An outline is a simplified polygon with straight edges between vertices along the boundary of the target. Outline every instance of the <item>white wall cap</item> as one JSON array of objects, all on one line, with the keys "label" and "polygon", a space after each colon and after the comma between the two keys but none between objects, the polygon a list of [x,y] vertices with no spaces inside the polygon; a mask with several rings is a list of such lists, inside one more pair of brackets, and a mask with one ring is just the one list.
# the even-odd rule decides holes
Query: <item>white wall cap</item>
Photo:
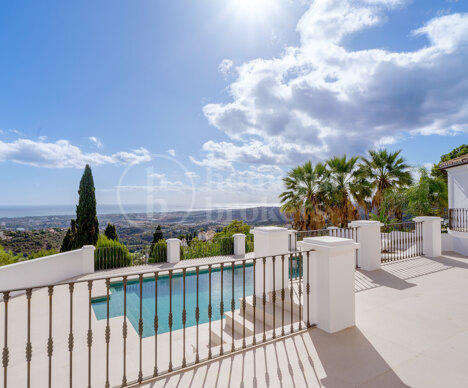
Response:
[{"label": "white wall cap", "polygon": [[336,246],[351,245],[354,241],[351,239],[343,238],[339,237],[325,236],[320,236],[318,237],[308,237],[303,239],[304,242],[318,244],[331,247]]},{"label": "white wall cap", "polygon": [[413,218],[413,221],[418,222],[423,222],[431,221],[433,222],[438,221],[442,221],[442,218],[434,216],[421,216]]},{"label": "white wall cap", "polygon": [[383,226],[384,224],[379,221],[363,220],[354,220],[356,221],[351,221],[350,226],[364,227],[368,227]]},{"label": "white wall cap", "polygon": [[254,228],[254,232],[262,232],[266,233],[277,232],[287,232],[288,230],[287,228],[274,226],[266,226],[264,227],[258,227]]},{"label": "white wall cap", "polygon": [[171,242],[178,241],[180,244],[181,240],[177,238],[169,238],[171,239],[167,239],[166,242],[167,244],[167,242]]},{"label": "white wall cap", "polygon": [[85,245],[81,248],[84,249],[88,250],[91,249],[94,251],[96,248],[92,245]]},{"label": "white wall cap", "polygon": [[299,232],[295,230],[294,230],[288,230],[289,235],[290,234],[295,234]]},{"label": "white wall cap", "polygon": [[241,236],[245,237],[245,234],[243,233],[237,233],[232,235],[234,236],[232,237],[237,237],[235,236],[240,237],[238,236],[243,237]]}]

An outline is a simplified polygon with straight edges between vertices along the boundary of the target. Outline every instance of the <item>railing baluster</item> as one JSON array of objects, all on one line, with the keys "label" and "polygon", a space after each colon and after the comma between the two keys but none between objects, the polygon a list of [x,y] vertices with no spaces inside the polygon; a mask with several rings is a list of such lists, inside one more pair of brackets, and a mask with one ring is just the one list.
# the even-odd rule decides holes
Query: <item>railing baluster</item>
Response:
[{"label": "railing baluster", "polygon": [[47,352],[49,361],[48,362],[48,384],[49,388],[51,388],[52,384],[52,363],[53,349],[52,326],[53,321],[52,312],[53,297],[54,287],[49,285],[48,289],[49,303],[49,335],[47,345]]},{"label": "railing baluster", "polygon": [[91,280],[89,281],[88,282],[88,327],[87,336],[88,358],[88,388],[91,388],[91,355],[92,341],[93,339],[91,322],[92,296],[92,291],[93,281]]},{"label": "railing baluster", "polygon": [[186,268],[184,268],[183,271],[183,309],[182,314],[183,334],[183,352],[182,367],[186,367]]},{"label": "railing baluster", "polygon": [[221,279],[221,288],[220,313],[220,339],[221,337],[220,344],[220,356],[223,355],[223,320],[224,312],[223,291],[223,281],[224,263],[221,263],[220,275]]},{"label": "railing baluster", "polygon": [[310,321],[310,269],[311,271],[310,264],[310,253],[311,252],[307,251],[307,282],[306,286],[307,300],[307,327],[309,327],[311,326]]},{"label": "railing baluster", "polygon": [[285,334],[284,328],[285,324],[284,319],[284,309],[285,291],[284,278],[285,274],[284,272],[285,256],[283,255],[281,256],[282,264],[281,263],[282,271],[282,287],[281,291],[282,311],[282,323],[281,336],[284,336]]},{"label": "railing baluster", "polygon": [[70,309],[70,328],[68,341],[69,357],[69,382],[70,388],[72,388],[73,382],[73,352],[74,346],[73,323],[73,301],[74,283],[70,283],[69,286]]},{"label": "railing baluster", "polygon": [[143,330],[144,326],[142,317],[143,299],[143,276],[141,273],[139,276],[139,322],[138,326],[139,342],[139,366],[138,381],[140,384],[143,379],[142,366],[142,346]]},{"label": "railing baluster", "polygon": [[302,252],[299,252],[298,261],[299,259],[298,268],[299,276],[298,289],[299,309],[299,330],[303,329],[302,328],[302,257]]},{"label": "railing baluster", "polygon": [[199,363],[199,266],[197,266],[196,269],[196,308],[195,312],[196,326],[196,356],[195,363]]},{"label": "railing baluster", "polygon": [[110,296],[110,278],[105,279],[106,289],[106,327],[105,331],[106,353],[106,380],[105,387],[108,388],[110,387],[109,374],[109,356],[110,334],[110,310],[109,306]]},{"label": "railing baluster", "polygon": [[212,282],[211,276],[212,268],[211,263],[208,268],[209,284],[209,298],[208,309],[209,329],[209,341],[208,345],[209,349],[208,354],[208,359],[212,359],[211,342],[211,338],[212,312],[211,293],[211,280]]},{"label": "railing baluster", "polygon": [[272,293],[273,313],[273,339],[276,338],[276,286],[275,282],[276,278],[275,273],[275,266],[276,256],[272,256],[273,272],[273,289]]},{"label": "railing baluster", "polygon": [[168,370],[170,373],[173,369],[172,358],[172,326],[173,322],[172,309],[172,282],[173,270],[170,270],[169,273],[169,315],[168,319],[169,327],[169,363]]},{"label": "railing baluster", "polygon": [[127,319],[127,276],[124,276],[123,279],[124,302],[123,311],[123,324],[122,328],[123,344],[123,368],[122,387],[125,387],[127,385],[126,366],[126,347],[127,343],[126,343],[128,331],[126,317]]},{"label": "railing baluster", "polygon": [[256,264],[257,260],[255,258],[253,261],[253,332],[253,336],[252,345],[256,345],[256,298],[257,300],[256,293]]},{"label": "railing baluster", "polygon": [[245,260],[243,260],[243,299],[242,303],[243,319],[243,339],[242,348],[246,348],[245,332],[246,312],[246,302],[245,297],[246,299],[245,286],[245,264]]},{"label": "railing baluster", "polygon": [[263,342],[266,342],[266,257],[264,257],[263,260],[263,301],[262,299],[263,307]]},{"label": "railing baluster", "polygon": [[235,352],[234,335],[234,325],[235,327],[234,318],[235,307],[234,284],[234,279],[235,263],[233,260],[231,264],[232,276],[232,290],[231,307],[231,311],[232,317],[231,315],[232,328],[231,337],[232,335],[231,348],[231,352]]},{"label": "railing baluster", "polygon": [[3,292],[4,310],[5,310],[4,317],[4,346],[2,352],[2,364],[4,371],[4,388],[7,388],[8,376],[7,376],[9,360],[8,336],[8,302],[10,297],[10,293],[8,292]]},{"label": "railing baluster", "polygon": [[30,366],[32,357],[31,331],[31,305],[32,289],[27,289],[26,291],[27,305],[27,339],[26,350],[27,372],[27,388],[30,388],[30,384],[31,370]]},{"label": "railing baluster", "polygon": [[154,272],[155,282],[155,306],[154,321],[155,343],[154,352],[155,350],[155,362],[153,374],[154,377],[158,376],[158,322],[158,272]]},{"label": "railing baluster", "polygon": [[[290,285],[290,298],[291,306],[290,315],[291,323],[290,321],[291,327],[291,333],[295,332],[294,331],[293,326],[293,305],[294,301],[293,300],[293,284],[292,277],[289,281]],[[290,270],[292,273],[292,254],[289,255],[290,263]]]}]

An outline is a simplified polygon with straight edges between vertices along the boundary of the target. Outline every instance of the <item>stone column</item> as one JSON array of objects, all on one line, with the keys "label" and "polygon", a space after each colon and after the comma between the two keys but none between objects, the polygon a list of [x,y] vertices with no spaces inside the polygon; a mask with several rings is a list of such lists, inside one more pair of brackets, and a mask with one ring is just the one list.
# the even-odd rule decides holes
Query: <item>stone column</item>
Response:
[{"label": "stone column", "polygon": [[437,257],[441,255],[441,217],[421,216],[423,217],[416,217],[412,220],[417,223],[421,221],[422,225],[423,255],[430,258]]},{"label": "stone column", "polygon": [[167,262],[170,263],[178,263],[180,260],[180,250],[181,242],[178,238],[174,238],[166,240],[167,246]]},{"label": "stone column", "polygon": [[246,238],[245,234],[241,233],[239,233],[233,235],[234,241],[234,255],[245,255],[245,238]]},{"label": "stone column", "polygon": [[[288,244],[288,229],[281,227],[268,226],[266,227],[257,227],[253,229],[254,239],[254,257],[265,257],[265,291],[267,295],[273,290],[273,261],[272,257],[275,256],[275,289],[278,290],[282,289],[283,273],[285,288],[288,283],[288,259],[289,255]],[[264,290],[263,283],[264,279],[263,274],[263,259],[256,260],[255,283],[257,296],[262,296]],[[284,264],[284,272],[282,269],[282,264],[281,255],[285,255]]]},{"label": "stone column", "polygon": [[[307,324],[308,318],[310,324],[316,324],[321,329],[329,333],[334,333],[350,327],[355,326],[355,292],[354,288],[355,258],[355,250],[359,248],[359,244],[350,239],[326,236],[306,238],[298,244],[304,252],[303,257],[303,292],[304,320]],[[307,298],[307,286],[309,282],[310,294]]]},{"label": "stone column", "polygon": [[357,241],[360,245],[358,252],[358,266],[362,269],[368,271],[377,270],[381,268],[381,233],[380,229],[383,224],[378,221],[356,220],[358,221],[353,221],[348,225],[351,227],[357,227]]}]

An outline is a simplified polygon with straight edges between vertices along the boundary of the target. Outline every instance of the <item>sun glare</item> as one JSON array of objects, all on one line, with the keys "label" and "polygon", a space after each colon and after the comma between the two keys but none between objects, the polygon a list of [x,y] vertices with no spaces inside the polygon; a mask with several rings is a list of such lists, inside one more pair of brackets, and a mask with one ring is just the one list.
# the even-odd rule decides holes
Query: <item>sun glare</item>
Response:
[{"label": "sun glare", "polygon": [[263,19],[267,18],[270,13],[274,10],[277,4],[275,0],[231,0],[230,5],[231,10],[239,17],[243,18],[252,19]]}]

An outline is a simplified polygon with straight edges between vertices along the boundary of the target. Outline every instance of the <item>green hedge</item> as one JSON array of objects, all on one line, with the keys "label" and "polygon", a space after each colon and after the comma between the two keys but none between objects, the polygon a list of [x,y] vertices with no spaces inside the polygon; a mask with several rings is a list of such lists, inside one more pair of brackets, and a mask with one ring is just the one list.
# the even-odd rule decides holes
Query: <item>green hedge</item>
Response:
[{"label": "green hedge", "polygon": [[133,265],[133,260],[132,256],[125,245],[122,244],[117,241],[108,239],[105,235],[100,235],[96,244],[95,257],[95,270],[106,269],[124,267]]}]

